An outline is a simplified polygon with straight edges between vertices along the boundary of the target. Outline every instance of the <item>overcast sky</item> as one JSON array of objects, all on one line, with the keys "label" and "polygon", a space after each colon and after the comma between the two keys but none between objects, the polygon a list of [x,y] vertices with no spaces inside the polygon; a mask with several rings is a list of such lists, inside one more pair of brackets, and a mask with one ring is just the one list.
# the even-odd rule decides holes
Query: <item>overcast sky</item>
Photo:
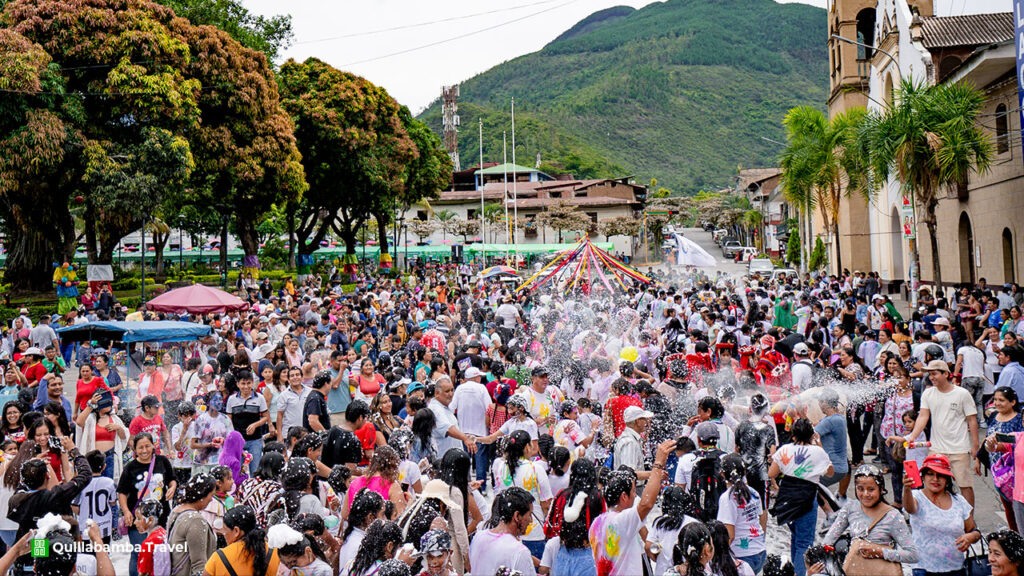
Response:
[{"label": "overcast sky", "polygon": [[[457,83],[507,60],[539,49],[589,14],[611,6],[628,5],[639,8],[653,2],[649,0],[294,0],[288,3],[277,0],[242,0],[246,7],[259,14],[271,15],[286,12],[292,14],[295,42],[283,55],[300,60],[314,55],[336,67],[354,72],[387,89],[391,95],[417,113],[439,96],[442,85]],[[936,12],[944,12],[940,5],[949,4],[953,12],[962,13],[967,5],[1006,4],[1007,11],[1012,0],[937,0]],[[824,8],[827,0],[781,0],[810,4]]]}]

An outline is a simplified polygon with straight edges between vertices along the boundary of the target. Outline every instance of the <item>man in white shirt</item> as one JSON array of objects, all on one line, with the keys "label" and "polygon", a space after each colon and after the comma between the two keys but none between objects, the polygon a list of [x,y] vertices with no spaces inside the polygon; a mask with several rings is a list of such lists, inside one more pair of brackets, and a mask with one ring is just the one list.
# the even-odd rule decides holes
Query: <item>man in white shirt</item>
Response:
[{"label": "man in white shirt", "polygon": [[791,365],[792,384],[796,391],[802,391],[807,390],[813,386],[813,365],[809,359],[810,352],[807,344],[800,342],[793,346],[793,352],[795,360]]},{"label": "man in white shirt", "polygon": [[441,458],[449,449],[461,449],[464,443],[470,455],[477,451],[476,437],[461,431],[458,420],[452,410],[452,403],[454,395],[454,387],[448,376],[443,376],[436,381],[436,389],[434,398],[429,402],[428,407],[435,415],[436,422],[432,434],[437,446],[437,457]]},{"label": "man in white shirt", "polygon": [[[487,436],[486,411],[493,402],[486,388],[480,381],[483,374],[476,366],[469,366],[465,371],[465,381],[454,392],[451,407],[457,417],[460,429],[464,432],[479,437]],[[475,458],[477,480],[484,481],[487,474],[488,457],[483,445],[478,443]]]},{"label": "man in white shirt", "polygon": [[282,442],[286,437],[291,427],[303,427],[302,417],[305,404],[310,389],[303,385],[302,369],[293,366],[289,370],[289,388],[279,394],[277,404],[278,409],[277,420],[277,441]]},{"label": "man in white shirt", "polygon": [[512,296],[508,296],[503,299],[503,303],[498,307],[495,313],[496,316],[501,319],[505,328],[515,328],[518,322],[521,322],[521,317],[518,310],[513,303]]},{"label": "man in white shirt", "polygon": [[930,454],[941,453],[949,458],[956,483],[968,503],[974,506],[972,458],[979,448],[977,412],[973,397],[965,389],[956,386],[950,381],[947,363],[941,360],[934,360],[924,367],[932,384],[922,395],[920,412],[913,431],[904,439],[908,442],[915,441],[932,418]]},{"label": "man in white shirt", "polygon": [[623,418],[625,426],[621,435],[616,439],[614,449],[614,468],[617,469],[621,466],[628,466],[636,472],[639,484],[646,481],[651,473],[644,469],[644,463],[642,446],[643,440],[642,436],[646,431],[654,414],[637,406],[628,406],[623,413]]}]

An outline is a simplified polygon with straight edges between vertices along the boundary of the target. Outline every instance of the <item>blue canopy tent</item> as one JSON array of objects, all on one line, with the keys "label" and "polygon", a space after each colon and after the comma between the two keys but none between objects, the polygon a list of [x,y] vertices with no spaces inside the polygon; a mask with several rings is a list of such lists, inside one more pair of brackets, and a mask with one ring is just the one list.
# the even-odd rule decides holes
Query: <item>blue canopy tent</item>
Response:
[{"label": "blue canopy tent", "polygon": [[[127,344],[138,342],[151,342],[160,343],[183,342],[201,339],[211,335],[213,329],[207,325],[178,321],[103,321],[64,327],[57,330],[62,340],[67,341],[109,340],[123,342]],[[126,364],[126,379],[131,379],[132,360],[128,358]]]},{"label": "blue canopy tent", "polygon": [[57,330],[62,340],[69,341],[110,340],[128,343],[139,342],[180,342],[200,339],[212,335],[212,327],[190,322],[172,321],[103,321],[64,327]]}]

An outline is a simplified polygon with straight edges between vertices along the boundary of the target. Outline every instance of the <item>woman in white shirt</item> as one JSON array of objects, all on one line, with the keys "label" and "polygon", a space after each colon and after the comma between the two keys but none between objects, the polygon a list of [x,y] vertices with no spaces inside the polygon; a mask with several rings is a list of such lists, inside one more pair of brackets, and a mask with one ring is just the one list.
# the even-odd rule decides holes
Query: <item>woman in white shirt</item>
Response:
[{"label": "woman in white shirt", "polygon": [[493,493],[496,495],[508,488],[515,486],[525,490],[533,495],[533,518],[522,537],[523,544],[527,546],[534,557],[542,558],[545,541],[545,537],[541,523],[546,516],[552,497],[551,489],[544,467],[526,458],[525,453],[530,445],[529,435],[525,431],[515,430],[506,439],[504,457],[497,460],[493,468],[494,476]]}]

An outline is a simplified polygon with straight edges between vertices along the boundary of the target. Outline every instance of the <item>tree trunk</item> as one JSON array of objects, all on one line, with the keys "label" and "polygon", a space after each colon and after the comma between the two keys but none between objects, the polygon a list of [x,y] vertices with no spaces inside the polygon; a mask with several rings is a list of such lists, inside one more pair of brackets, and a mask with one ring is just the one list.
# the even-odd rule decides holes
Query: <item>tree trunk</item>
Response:
[{"label": "tree trunk", "polygon": [[389,254],[389,244],[387,234],[387,230],[388,224],[386,219],[382,214],[378,213],[374,215],[377,224],[378,232],[378,245],[380,254]]},{"label": "tree trunk", "polygon": [[87,204],[84,216],[84,222],[86,242],[87,262],[92,263],[97,262],[97,239],[94,221],[95,216],[94,211]]},{"label": "tree trunk", "polygon": [[842,263],[841,250],[839,238],[839,231],[838,220],[833,220],[833,240],[835,248],[836,260],[836,268],[837,276],[842,275]]},{"label": "tree trunk", "polygon": [[228,265],[228,220],[225,218],[222,224],[219,250],[220,258],[220,264],[222,280],[221,284],[222,289],[227,289]]},{"label": "tree trunk", "polygon": [[14,205],[8,199],[4,216],[6,223],[9,250],[5,278],[16,290],[49,291],[53,289],[53,262],[70,262],[74,255],[75,239],[74,225],[65,203],[43,209],[25,202]]},{"label": "tree trunk", "polygon": [[286,209],[286,216],[289,242],[288,257],[288,266],[291,270],[296,268],[296,244],[297,240],[295,228],[296,207],[294,202],[288,202]]},{"label": "tree trunk", "polygon": [[156,278],[163,279],[164,275],[164,252],[165,246],[170,234],[162,234],[158,232],[154,232],[152,236],[153,244],[155,255],[155,268],[154,275]]},{"label": "tree trunk", "polygon": [[[935,287],[934,292],[937,298],[942,292],[942,280],[940,262],[938,251],[938,244],[936,232],[936,222],[933,210],[929,210],[926,225],[929,231],[931,250],[931,254]],[[920,275],[920,271],[917,273]]]},{"label": "tree trunk", "polygon": [[255,257],[257,265],[256,268],[259,268],[258,262],[259,244],[258,233],[256,228],[255,221],[247,219],[238,219],[236,222],[236,231],[244,252],[246,265],[250,262],[250,257]]}]

